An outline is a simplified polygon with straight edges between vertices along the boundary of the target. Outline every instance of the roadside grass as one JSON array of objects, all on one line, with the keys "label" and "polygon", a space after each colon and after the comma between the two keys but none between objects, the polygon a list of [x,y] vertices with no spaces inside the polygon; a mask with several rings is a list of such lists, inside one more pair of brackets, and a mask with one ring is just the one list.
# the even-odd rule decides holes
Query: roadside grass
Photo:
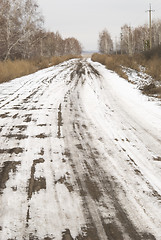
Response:
[{"label": "roadside grass", "polygon": [[161,58],[157,57],[153,57],[153,58],[147,60],[145,59],[143,63],[143,64],[146,69],[147,74],[151,75],[156,81],[160,81],[161,83]]},{"label": "roadside grass", "polygon": [[139,70],[139,66],[136,61],[131,57],[127,55],[107,55],[95,53],[92,56],[92,61],[96,61],[99,62],[104,65],[109,69],[116,72],[119,76],[124,78],[128,80],[128,76],[126,74],[122,69],[122,65],[123,66],[134,69],[138,71]]},{"label": "roadside grass", "polygon": [[13,61],[9,60],[5,62],[0,62],[0,83],[5,82],[6,82],[17,77],[18,77],[29,74],[30,73],[34,73],[32,72],[36,71],[36,66],[35,66],[30,62],[26,60],[19,60]]},{"label": "roadside grass", "polygon": [[33,73],[41,69],[56,65],[65,61],[75,58],[80,58],[80,56],[66,55],[68,56],[54,56],[50,58],[40,57],[42,58],[37,58],[30,60],[17,60],[11,61],[13,60],[1,61],[0,64],[0,83],[6,82],[18,77],[19,77]]},{"label": "roadside grass", "polygon": [[142,89],[142,91],[143,93],[149,95],[157,95],[160,99],[161,97],[161,86],[157,87],[155,84],[151,84],[146,86]]},{"label": "roadside grass", "polygon": [[[140,66],[143,66],[145,70],[145,73],[149,75],[154,79],[153,84],[147,85],[142,89],[143,93],[148,95],[152,95],[156,94],[159,97],[161,97],[161,57],[157,55],[154,55],[150,57],[146,54],[140,54],[131,56],[125,55],[106,55],[95,53],[91,56],[92,61],[98,62],[104,65],[109,69],[116,72],[119,76],[123,78],[128,80],[128,77],[124,71],[123,72],[122,66],[130,68],[135,70],[139,72],[140,70]],[[156,82],[160,83],[158,87],[156,83]]]}]

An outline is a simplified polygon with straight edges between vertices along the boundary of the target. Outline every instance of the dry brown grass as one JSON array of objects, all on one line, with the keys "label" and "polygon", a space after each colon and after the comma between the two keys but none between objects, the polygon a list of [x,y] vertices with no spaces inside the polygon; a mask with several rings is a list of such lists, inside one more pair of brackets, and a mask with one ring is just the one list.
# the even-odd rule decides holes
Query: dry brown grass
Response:
[{"label": "dry brown grass", "polygon": [[156,57],[152,57],[154,58],[148,60],[144,60],[144,63],[143,63],[146,69],[146,73],[152,76],[155,80],[160,81],[161,81],[161,58]]},{"label": "dry brown grass", "polygon": [[77,56],[70,55],[66,56],[61,56],[59,57],[55,56],[51,58],[40,58],[29,60],[17,60],[13,61],[9,60],[4,62],[0,62],[0,83],[6,82],[12,79],[33,73],[41,69],[46,68],[50,66],[56,65],[67,60],[80,57],[81,56]]},{"label": "dry brown grass", "polygon": [[112,55],[105,55],[94,53],[96,54],[93,54],[91,59],[93,60],[91,61],[95,61],[100,63],[106,66],[107,68],[108,69],[109,69],[116,72],[118,75],[126,79],[127,79],[127,78],[126,74],[122,71],[121,65],[122,64],[118,63],[118,59],[117,59]]},{"label": "dry brown grass", "polygon": [[124,55],[107,55],[95,54],[91,57],[93,61],[97,61],[105,65],[107,68],[112,70],[116,72],[122,77],[122,71],[121,66],[123,66],[140,71],[140,70],[139,66],[141,65],[145,67],[145,71],[148,75],[152,76],[153,79],[157,81],[161,81],[161,57],[157,56],[154,56],[150,58],[147,58],[142,54],[132,56]]},{"label": "dry brown grass", "polygon": [[28,61],[24,60],[19,60],[13,61],[9,60],[5,62],[0,62],[0,83],[8,81],[14,78],[29,74],[37,70],[35,66]]},{"label": "dry brown grass", "polygon": [[113,68],[113,66],[121,65],[124,66],[138,70],[139,68],[138,69],[137,57],[139,56],[135,56],[135,59],[133,56],[123,55],[105,55],[96,53],[92,55],[92,59],[93,61],[97,61],[105,65],[106,61],[107,62],[109,67]]},{"label": "dry brown grass", "polygon": [[132,57],[125,55],[104,55],[96,53],[92,55],[92,60],[95,61],[99,62],[104,65],[109,69],[116,72],[118,75],[126,79],[128,79],[127,74],[123,72],[122,67],[123,66],[124,66],[138,70],[139,68],[139,67],[136,60],[135,61]]}]

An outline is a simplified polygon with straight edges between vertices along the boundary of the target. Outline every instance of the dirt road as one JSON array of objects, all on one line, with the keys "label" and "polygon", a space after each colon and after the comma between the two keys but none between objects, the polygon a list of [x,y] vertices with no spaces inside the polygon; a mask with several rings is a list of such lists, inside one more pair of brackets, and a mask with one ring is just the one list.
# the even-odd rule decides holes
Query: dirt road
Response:
[{"label": "dirt road", "polygon": [[69,240],[74,239],[83,240],[161,240],[161,107],[141,95],[136,88],[102,66],[89,60],[75,59],[22,78],[0,85],[0,213],[0,240]]}]

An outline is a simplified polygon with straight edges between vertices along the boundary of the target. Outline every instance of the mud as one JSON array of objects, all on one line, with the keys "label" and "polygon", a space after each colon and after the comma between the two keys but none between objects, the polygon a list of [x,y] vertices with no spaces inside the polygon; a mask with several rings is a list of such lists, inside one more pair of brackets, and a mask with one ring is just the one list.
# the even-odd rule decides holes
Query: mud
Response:
[{"label": "mud", "polygon": [[46,124],[39,124],[37,126],[43,127],[48,125]]},{"label": "mud", "polygon": [[157,191],[153,189],[152,191],[152,195],[157,198],[157,199],[161,201],[161,196]]},{"label": "mud", "polygon": [[44,134],[46,133],[42,133],[35,136],[37,138],[42,138],[43,139],[49,137],[49,135]]},{"label": "mud", "polygon": [[109,223],[107,224],[103,223],[104,228],[108,239],[113,240],[124,240],[122,233],[119,228],[115,223],[114,221],[113,223]]},{"label": "mud", "polygon": [[16,125],[18,126],[14,126],[20,130],[18,131],[25,131],[26,130],[28,126],[26,125]]},{"label": "mud", "polygon": [[77,85],[80,78],[84,75],[85,75],[85,69],[86,67],[81,63],[83,62],[78,61],[76,65],[75,65],[73,70],[71,71],[70,78],[71,81],[75,79],[76,77],[76,84],[74,85]]},{"label": "mud", "polygon": [[101,75],[96,68],[95,68],[90,64],[88,64],[88,65],[90,69],[90,73],[91,73],[97,77],[100,77]]},{"label": "mud", "polygon": [[144,233],[143,232],[142,237],[141,239],[148,240],[157,240],[152,234],[148,233]]},{"label": "mud", "polygon": [[[22,108],[18,105],[16,105],[12,108],[15,110],[20,110]],[[24,109],[24,108],[23,107],[23,109]]]},{"label": "mud", "polygon": [[26,218],[26,227],[30,226],[28,224],[30,217],[30,204],[28,207]]},{"label": "mud", "polygon": [[[31,234],[33,233],[29,234],[29,240],[39,240],[39,238],[33,234]],[[25,238],[25,240],[26,240],[26,239]]]},{"label": "mud", "polygon": [[84,124],[81,126],[85,129],[87,129],[87,126]]},{"label": "mud", "polygon": [[[54,184],[61,183],[59,184],[64,184],[68,190],[69,192],[73,192],[74,191],[73,187],[69,181],[68,180],[66,176],[62,177],[58,180],[54,182],[56,183]],[[68,173],[65,174],[70,175]]]},{"label": "mud", "polygon": [[161,161],[161,157],[157,156],[159,157],[155,157],[154,160],[155,161]]},{"label": "mud", "polygon": [[[115,179],[107,175],[107,174],[99,165],[97,161],[98,156],[99,153],[96,148],[91,149],[89,143],[85,143],[86,148],[84,152],[88,152],[88,158],[86,154],[86,158],[84,159],[88,159],[88,163],[86,160],[84,162],[85,169],[84,167],[84,172],[88,172],[81,179],[77,178],[77,184],[79,185],[80,193],[82,197],[86,199],[88,193],[95,202],[99,203],[100,199],[104,194],[108,196],[108,198],[112,199],[112,206],[113,206],[117,221],[120,222],[121,229],[117,226],[115,222],[110,223],[109,225],[102,221],[102,225],[106,233],[107,237],[112,240],[123,240],[123,233],[124,231],[128,234],[129,238],[134,240],[138,240],[142,239],[142,234],[138,232],[131,220],[129,219],[128,215],[125,210],[121,205],[117,197],[117,193],[118,185]],[[94,179],[93,176],[97,176],[97,183]],[[79,173],[75,170],[75,175],[79,176]],[[130,161],[135,161],[129,157]],[[88,209],[88,205],[86,205],[85,208]],[[72,168],[75,168],[74,163]],[[85,187],[84,187],[83,181],[85,183]],[[89,218],[91,213],[89,212]],[[96,239],[99,240],[98,236]],[[72,163],[74,161],[71,159]],[[80,133],[83,135],[83,132]],[[82,131],[83,129],[79,130]],[[85,139],[82,140],[85,141]],[[92,218],[91,221],[92,223]]]},{"label": "mud", "polygon": [[98,184],[94,181],[92,181],[92,179],[88,176],[86,176],[85,179],[86,189],[87,187],[88,192],[94,201],[99,201],[99,200],[102,195],[102,193],[97,185]]},{"label": "mud", "polygon": [[38,178],[34,179],[33,188],[32,187],[32,192],[38,192],[42,189],[46,189],[46,179],[43,177]]},{"label": "mud", "polygon": [[[117,188],[118,188],[116,180],[113,178],[109,178],[104,172],[102,168],[101,173],[102,171],[102,176],[104,176],[101,183],[106,191],[106,193],[112,200],[116,215],[116,217],[120,223],[127,234],[129,235],[130,239],[138,240],[142,239],[141,236],[141,235],[137,230],[134,225],[129,218],[124,208],[119,201],[117,197]],[[119,233],[123,230],[121,230],[117,229],[118,236],[117,239],[119,240],[119,235],[121,236],[123,235]],[[112,234],[113,239],[115,239],[116,229],[113,236]],[[114,225],[113,228],[116,228],[116,225]],[[98,169],[98,167],[96,164],[96,169]],[[113,232],[114,231],[111,231],[111,235]]]},{"label": "mud", "polygon": [[12,118],[15,119],[18,117],[18,113],[14,115],[13,114]]},{"label": "mud", "polygon": [[49,237],[45,237],[44,240],[54,240],[54,238]]},{"label": "mud", "polygon": [[87,224],[87,226],[82,228],[81,227],[81,231],[82,233],[78,235],[75,239],[76,240],[99,240],[99,239],[95,226],[92,227],[91,225]]},{"label": "mud", "polygon": [[46,189],[46,179],[42,177],[38,178],[35,179],[34,176],[36,168],[36,164],[43,163],[44,163],[44,159],[42,158],[38,158],[40,159],[35,159],[33,162],[33,164],[31,168],[31,178],[29,179],[28,194],[28,199],[31,199],[33,193],[38,192],[42,189]]},{"label": "mud", "polygon": [[6,113],[2,114],[0,114],[0,118],[6,118],[10,116],[8,116],[9,112]]},{"label": "mud", "polygon": [[23,153],[24,149],[19,147],[14,147],[16,148],[6,149],[0,149],[0,154],[8,153],[9,154],[16,154]]},{"label": "mud", "polygon": [[71,156],[71,154],[69,150],[70,149],[65,149],[64,153],[61,154],[64,155],[68,158],[72,157]]},{"label": "mud", "polygon": [[57,137],[60,138],[61,138],[61,128],[63,125],[62,112],[62,108],[60,103],[58,110],[58,126]]},{"label": "mud", "polygon": [[76,146],[79,150],[83,150],[82,144],[77,144]]},{"label": "mud", "polygon": [[44,148],[42,148],[39,154],[39,155],[43,156],[44,154]]},{"label": "mud", "polygon": [[33,115],[29,114],[27,114],[26,113],[24,122],[28,122],[26,123],[31,122],[31,116]]},{"label": "mud", "polygon": [[14,139],[20,140],[28,138],[28,136],[21,134],[10,134],[6,135],[3,135],[3,137],[12,138],[16,138]]},{"label": "mud", "polygon": [[35,91],[28,96],[22,101],[25,103],[30,103],[31,102],[31,98],[37,93],[37,90]]},{"label": "mud", "polygon": [[8,181],[10,172],[12,171],[14,174],[17,170],[17,166],[21,164],[21,162],[7,161],[5,163],[4,161],[2,168],[0,170],[0,194],[2,194],[2,191],[5,187],[6,189],[6,182]]},{"label": "mud", "polygon": [[69,229],[66,229],[62,234],[62,240],[74,240],[72,237]]},{"label": "mud", "polygon": [[15,240],[15,238],[13,239],[14,238],[10,238],[6,240]]},{"label": "mud", "polygon": [[80,62],[77,64],[76,73],[79,78],[83,75],[85,75],[85,69],[82,64],[82,62]]}]

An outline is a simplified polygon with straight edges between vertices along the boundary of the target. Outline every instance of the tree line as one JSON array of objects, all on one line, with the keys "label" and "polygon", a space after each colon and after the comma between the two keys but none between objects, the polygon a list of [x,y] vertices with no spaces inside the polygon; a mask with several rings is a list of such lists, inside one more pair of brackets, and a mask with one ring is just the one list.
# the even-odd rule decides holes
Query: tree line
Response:
[{"label": "tree line", "polygon": [[46,57],[68,55],[70,54],[75,55],[81,54],[82,48],[80,42],[74,37],[63,39],[59,32],[47,32],[44,28],[44,21],[43,17],[39,11],[39,7],[36,0],[0,0],[0,59],[1,61],[9,59],[29,59],[37,57]]},{"label": "tree line", "polygon": [[[115,52],[118,53],[131,55],[142,52],[150,50],[150,39],[149,28],[147,24],[140,26],[134,28],[126,24],[125,25],[121,27],[121,29],[120,38],[114,42],[113,41],[110,34],[106,29],[101,32],[100,32],[98,41],[99,51],[104,54],[110,54]],[[155,48],[161,45],[161,20],[157,20],[152,22],[152,48]]]}]

